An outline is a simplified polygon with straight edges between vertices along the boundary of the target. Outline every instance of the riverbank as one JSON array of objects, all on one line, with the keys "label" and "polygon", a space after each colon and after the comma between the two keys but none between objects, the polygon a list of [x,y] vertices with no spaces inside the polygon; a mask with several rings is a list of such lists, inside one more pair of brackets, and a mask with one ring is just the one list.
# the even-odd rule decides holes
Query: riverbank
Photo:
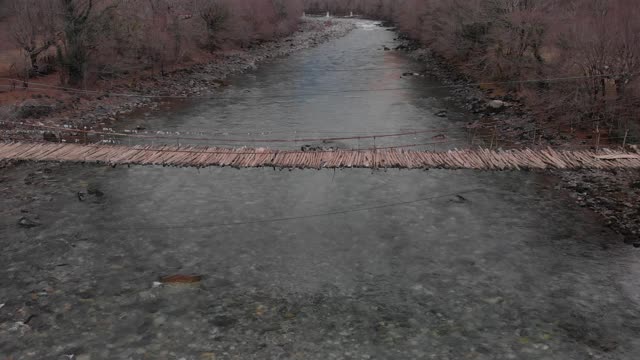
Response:
[{"label": "riverbank", "polygon": [[[464,74],[428,49],[424,48],[412,41],[405,40],[396,50],[405,51],[424,66],[422,76],[431,77],[453,88],[454,102],[469,112],[471,118],[468,124],[477,135],[479,141],[490,142],[496,147],[509,148],[520,148],[524,147],[539,148],[549,147],[558,148],[596,148],[595,139],[588,129],[576,127],[572,129],[570,125],[556,126],[551,123],[541,123],[526,104],[507,92],[498,85],[478,85],[479,81]],[[559,187],[567,191],[579,206],[588,208],[600,215],[605,223],[615,231],[624,236],[626,242],[640,248],[640,171],[634,170],[584,170],[571,172],[561,171],[553,172],[560,180]],[[621,145],[607,138],[609,134],[603,131],[600,141],[600,147],[620,147]]]},{"label": "riverbank", "polygon": [[[266,42],[248,49],[216,53],[214,60],[203,63],[186,65],[162,76],[158,74],[137,73],[115,80],[101,81],[93,88],[87,90],[75,89],[61,89],[57,84],[55,75],[47,79],[36,79],[24,89],[19,82],[16,90],[0,92],[0,137],[13,140],[27,139],[43,140],[43,129],[30,130],[22,126],[15,126],[16,122],[34,125],[99,130],[107,129],[121,118],[138,109],[157,107],[159,102],[168,100],[173,97],[213,96],[226,87],[226,78],[231,75],[253,70],[261,63],[321,44],[330,40],[344,36],[355,28],[355,23],[347,19],[325,19],[307,18],[301,21],[299,30],[293,34],[275,41]],[[56,139],[50,133],[46,140]],[[11,85],[11,81],[6,81],[2,85]]]}]

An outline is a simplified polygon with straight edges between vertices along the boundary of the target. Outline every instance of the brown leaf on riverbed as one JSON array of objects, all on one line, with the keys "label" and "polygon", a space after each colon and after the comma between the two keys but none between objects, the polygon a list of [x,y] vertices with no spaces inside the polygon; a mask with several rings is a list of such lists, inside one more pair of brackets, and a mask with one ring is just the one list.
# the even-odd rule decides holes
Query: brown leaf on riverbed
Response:
[{"label": "brown leaf on riverbed", "polygon": [[204,278],[200,275],[189,275],[178,274],[174,275],[166,276],[160,278],[160,282],[164,284],[191,284],[198,283]]}]

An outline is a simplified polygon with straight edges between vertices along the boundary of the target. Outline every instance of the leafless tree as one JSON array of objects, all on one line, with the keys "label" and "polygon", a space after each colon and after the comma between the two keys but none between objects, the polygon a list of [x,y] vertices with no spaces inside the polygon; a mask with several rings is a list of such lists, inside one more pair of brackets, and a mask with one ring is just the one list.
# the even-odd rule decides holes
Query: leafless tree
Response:
[{"label": "leafless tree", "polygon": [[231,15],[228,5],[218,0],[202,0],[198,5],[199,15],[205,25],[207,35],[206,40],[205,48],[213,52],[219,48],[220,32],[224,30]]},{"label": "leafless tree", "polygon": [[12,2],[12,9],[13,17],[11,25],[12,36],[15,42],[25,53],[29,60],[29,64],[30,68],[29,75],[33,76],[39,72],[39,68],[38,59],[40,55],[48,50],[56,44],[56,21],[55,17],[56,9],[55,2],[50,0],[22,0]]},{"label": "leafless tree", "polygon": [[84,80],[91,57],[100,48],[100,38],[106,37],[115,22],[112,11],[117,7],[118,2],[114,1],[109,2],[97,0],[59,0],[59,14],[61,14],[63,34],[62,44],[58,48],[58,57],[63,71],[67,76],[67,81],[71,84],[77,84]]}]

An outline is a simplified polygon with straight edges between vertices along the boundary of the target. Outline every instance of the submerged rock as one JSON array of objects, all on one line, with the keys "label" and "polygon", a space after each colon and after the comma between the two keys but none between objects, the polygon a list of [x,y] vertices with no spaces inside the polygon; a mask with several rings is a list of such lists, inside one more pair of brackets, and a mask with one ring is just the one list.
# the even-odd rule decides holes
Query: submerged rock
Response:
[{"label": "submerged rock", "polygon": [[179,274],[166,276],[160,278],[160,283],[165,284],[193,284],[201,282],[203,277],[200,275],[190,275]]},{"label": "submerged rock", "polygon": [[104,196],[105,195],[103,192],[96,188],[89,188],[87,191],[87,192],[89,195],[93,195],[99,198]]},{"label": "submerged rock", "polygon": [[214,318],[210,320],[210,323],[216,326],[223,327],[228,327],[233,325],[238,321],[235,318],[227,315],[219,315],[214,317]]},{"label": "submerged rock", "polygon": [[436,116],[441,117],[447,117],[448,113],[447,110],[440,110],[435,113]]},{"label": "submerged rock", "polygon": [[18,225],[24,228],[33,228],[41,225],[41,224],[37,222],[26,217],[22,217],[18,222]]}]

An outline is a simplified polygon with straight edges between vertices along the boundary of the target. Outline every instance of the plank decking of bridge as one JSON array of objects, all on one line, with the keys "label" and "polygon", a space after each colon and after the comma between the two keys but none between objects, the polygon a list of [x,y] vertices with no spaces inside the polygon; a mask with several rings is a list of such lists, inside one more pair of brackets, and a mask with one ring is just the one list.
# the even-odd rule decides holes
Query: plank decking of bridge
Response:
[{"label": "plank decking of bridge", "polygon": [[242,148],[194,147],[165,146],[161,147],[141,146],[102,145],[94,144],[87,145],[64,143],[0,143],[0,160],[46,161],[88,163],[101,163],[113,165],[156,165],[186,167],[230,166],[239,168],[254,167],[299,168],[319,169],[324,168],[392,168],[415,169],[434,168],[457,169],[506,170],[542,169],[595,169],[640,168],[640,154],[604,149],[597,152],[588,150],[576,151],[560,151],[549,149],[489,150],[485,149],[454,150],[443,152],[417,151],[408,151],[395,149],[314,151],[301,151]]}]

